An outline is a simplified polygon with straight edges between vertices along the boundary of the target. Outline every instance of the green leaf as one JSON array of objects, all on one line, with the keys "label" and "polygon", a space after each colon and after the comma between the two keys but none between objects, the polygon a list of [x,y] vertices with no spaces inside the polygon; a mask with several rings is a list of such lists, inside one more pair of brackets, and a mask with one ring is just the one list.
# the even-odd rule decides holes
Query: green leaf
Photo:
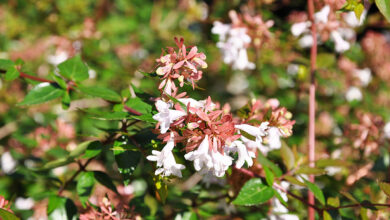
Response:
[{"label": "green leaf", "polygon": [[57,87],[56,85],[48,83],[41,83],[36,86],[28,93],[24,99],[19,105],[30,105],[43,103],[57,98],[62,96],[65,91]]},{"label": "green leaf", "polygon": [[259,152],[257,157],[257,161],[262,165],[267,167],[271,169],[276,176],[279,177],[283,174],[280,168],[275,164],[271,161],[266,158],[261,152]]},{"label": "green leaf", "polygon": [[274,175],[271,170],[267,167],[263,167],[264,171],[265,171],[266,179],[267,184],[272,187],[274,182]]},{"label": "green leaf", "polygon": [[332,220],[332,218],[330,214],[326,211],[324,211],[323,214],[323,220]]},{"label": "green leaf", "polygon": [[318,186],[313,183],[310,182],[305,179],[304,180],[305,182],[310,191],[313,192],[314,195],[322,205],[325,205],[325,198],[322,191],[321,190]]},{"label": "green leaf", "polygon": [[1,70],[5,70],[5,71],[9,69],[7,68],[13,67],[15,65],[13,61],[5,59],[0,59],[0,68]]},{"label": "green leaf", "polygon": [[305,187],[306,185],[294,177],[292,176],[287,175],[283,177],[285,178],[284,179],[289,182],[293,184]]},{"label": "green leaf", "polygon": [[0,208],[0,219],[9,220],[19,220],[19,218],[12,213],[4,209]]},{"label": "green leaf", "polygon": [[295,173],[298,174],[305,174],[312,175],[310,174],[317,175],[321,175],[326,173],[325,170],[318,168],[311,167],[307,166],[302,166],[298,168]]},{"label": "green leaf", "polygon": [[55,196],[51,196],[50,195],[47,209],[47,213],[49,214],[48,218],[49,220],[68,219],[75,219],[75,215],[77,214],[77,208],[73,202],[73,201],[69,199],[64,197]]},{"label": "green leaf", "polygon": [[95,179],[101,184],[108,188],[109,189],[118,194],[118,192],[116,187],[113,183],[110,176],[109,177],[106,173],[99,171],[93,171]]},{"label": "green leaf", "polygon": [[136,148],[130,145],[129,146],[129,141],[127,137],[125,136],[121,136],[118,140],[114,142],[113,151],[118,168],[119,173],[121,173],[125,186],[129,183],[131,175],[133,174],[139,162],[141,157],[141,153],[139,151],[131,150]]},{"label": "green leaf", "polygon": [[148,216],[155,216],[156,213],[158,209],[158,204],[155,198],[148,194],[146,194],[144,198],[144,203],[148,206],[150,210],[150,215]]},{"label": "green leaf", "polygon": [[74,158],[78,157],[79,156],[84,153],[90,144],[94,142],[90,141],[87,141],[85,142],[84,142],[78,145],[75,149],[70,152],[69,157]]},{"label": "green leaf", "polygon": [[287,201],[284,200],[277,190],[273,189],[274,190],[274,194],[279,201],[286,207],[288,207]]},{"label": "green leaf", "polygon": [[330,166],[334,166],[341,167],[348,166],[349,164],[348,162],[344,160],[332,159],[321,159],[316,161],[316,167],[320,168],[324,168]]},{"label": "green leaf", "polygon": [[334,54],[332,53],[321,53],[317,55],[317,64],[318,68],[328,68],[334,66],[336,62],[336,58]]},{"label": "green leaf", "polygon": [[354,203],[357,204],[359,204],[359,202],[355,199],[353,195],[348,192],[342,191],[339,192],[346,197]]},{"label": "green leaf", "polygon": [[93,86],[95,87],[88,87],[80,86],[78,87],[81,92],[92,96],[102,98],[109,101],[120,102],[121,102],[121,97],[119,94],[112,90],[104,87],[99,87]]},{"label": "green leaf", "polygon": [[126,104],[129,107],[143,114],[147,114],[151,112],[152,111],[152,107],[151,105],[147,103],[142,101],[140,98],[136,97],[137,98],[132,98],[127,101]]},{"label": "green leaf", "polygon": [[354,8],[354,12],[357,19],[359,20],[364,10],[364,5],[361,3],[360,3]]},{"label": "green leaf", "polygon": [[248,206],[257,205],[266,202],[274,196],[274,189],[262,183],[261,179],[259,178],[254,178],[245,183],[245,184],[240,191],[237,197],[232,203],[236,205],[243,205]]},{"label": "green leaf", "polygon": [[76,189],[79,196],[79,198],[84,208],[86,207],[86,203],[92,192],[93,187],[95,182],[94,173],[92,172],[83,172],[78,179]]},{"label": "green leaf", "polygon": [[288,146],[283,142],[280,152],[281,152],[281,156],[285,165],[289,171],[290,170],[293,169],[295,165],[295,158],[294,154]]},{"label": "green leaf", "polygon": [[88,79],[89,76],[88,71],[88,67],[84,64],[79,55],[77,55],[69,59],[58,65],[58,69],[60,70],[60,74],[66,78],[78,82]]},{"label": "green leaf", "polygon": [[390,184],[385,182],[380,182],[379,185],[381,189],[387,196],[388,197],[390,198]]},{"label": "green leaf", "polygon": [[329,197],[327,200],[327,205],[334,207],[336,207],[340,206],[340,201],[338,197]]},{"label": "green leaf", "polygon": [[11,81],[19,77],[20,73],[16,68],[12,66],[11,68],[10,66],[6,72],[5,76],[5,80],[10,81]]},{"label": "green leaf", "polygon": [[69,93],[70,92],[65,92],[62,98],[62,107],[65,111],[66,110],[70,107],[71,99]]},{"label": "green leaf", "polygon": [[66,89],[67,89],[67,84],[64,79],[59,76],[55,75],[57,74],[51,73],[50,75],[51,77],[61,88]]},{"label": "green leaf", "polygon": [[375,0],[375,2],[379,10],[384,16],[387,20],[388,21],[390,22],[390,0]]},{"label": "green leaf", "polygon": [[103,145],[98,141],[94,141],[89,143],[85,151],[85,155],[81,157],[87,159],[92,158],[100,154],[103,148]]},{"label": "green leaf", "polygon": [[360,215],[362,220],[369,220],[367,210],[366,208],[361,208],[360,211]]}]

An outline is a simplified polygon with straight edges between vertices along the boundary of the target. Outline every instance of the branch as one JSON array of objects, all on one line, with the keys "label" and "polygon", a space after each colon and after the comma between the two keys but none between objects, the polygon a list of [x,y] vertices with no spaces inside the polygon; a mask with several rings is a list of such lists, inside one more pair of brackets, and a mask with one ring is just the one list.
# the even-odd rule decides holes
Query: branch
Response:
[{"label": "branch", "polygon": [[[311,35],[313,40],[313,44],[311,48],[310,55],[310,78],[309,101],[309,144],[308,148],[309,164],[310,168],[315,166],[315,88],[315,74],[316,68],[317,46],[317,38],[315,21],[314,16],[314,4],[313,0],[307,0],[308,5],[309,19],[311,22]],[[315,216],[314,209],[310,206],[308,209],[308,220],[314,220]],[[309,190],[308,197],[308,204],[315,204],[314,194]],[[308,180],[314,184],[314,175],[310,175]]]},{"label": "branch", "polygon": [[[35,76],[30,75],[23,72],[19,70],[18,70],[20,74],[19,77],[24,78],[30,79],[36,81],[43,82],[54,83],[54,81],[50,80],[49,80]],[[0,70],[0,73],[4,74],[7,72],[4,70]]]}]

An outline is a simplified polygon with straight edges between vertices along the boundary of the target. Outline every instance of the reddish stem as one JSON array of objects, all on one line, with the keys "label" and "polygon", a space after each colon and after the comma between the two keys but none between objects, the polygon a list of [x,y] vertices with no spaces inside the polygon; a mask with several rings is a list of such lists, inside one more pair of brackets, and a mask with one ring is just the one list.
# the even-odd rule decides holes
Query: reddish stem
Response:
[{"label": "reddish stem", "polygon": [[139,112],[125,105],[124,104],[124,109],[129,112],[131,113],[139,116],[143,114]]},{"label": "reddish stem", "polygon": [[20,71],[20,77],[25,78],[26,78],[37,81],[42,82],[54,83],[54,81],[45,79],[43,78],[38,77],[26,74],[26,73]]},{"label": "reddish stem", "polygon": [[[313,40],[313,44],[311,48],[310,55],[310,77],[309,100],[309,143],[308,147],[309,163],[310,168],[315,166],[315,103],[316,105],[315,98],[315,75],[316,67],[317,45],[316,26],[314,20],[314,5],[313,0],[308,0],[308,6],[309,18],[312,24],[311,27],[311,33]],[[315,210],[310,205],[308,208],[308,220],[315,220]],[[309,190],[308,197],[308,203],[314,205],[315,201],[313,193]],[[309,181],[314,183],[314,175],[309,175]]]}]

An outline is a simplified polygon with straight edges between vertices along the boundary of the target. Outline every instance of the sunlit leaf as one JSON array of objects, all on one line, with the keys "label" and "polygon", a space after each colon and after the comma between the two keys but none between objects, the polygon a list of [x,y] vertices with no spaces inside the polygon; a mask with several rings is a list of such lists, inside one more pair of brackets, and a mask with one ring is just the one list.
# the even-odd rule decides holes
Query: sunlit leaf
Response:
[{"label": "sunlit leaf", "polygon": [[305,183],[311,192],[313,192],[314,195],[322,205],[325,205],[325,198],[321,189],[316,185],[315,184],[308,181],[304,179]]},{"label": "sunlit leaf", "polygon": [[261,179],[257,178],[254,178],[245,183],[245,184],[240,191],[237,197],[232,203],[236,205],[241,205],[248,206],[257,205],[265,202],[272,198],[274,196],[274,192],[273,188],[266,185],[262,183]]},{"label": "sunlit leaf", "polygon": [[78,82],[88,79],[89,76],[88,71],[88,67],[84,64],[79,55],[77,55],[69,59],[58,65],[58,69],[60,70],[60,74],[66,78]]},{"label": "sunlit leaf", "polygon": [[379,10],[384,16],[387,20],[388,21],[390,22],[390,0],[375,0],[375,2]]},{"label": "sunlit leaf", "polygon": [[94,97],[98,97],[109,101],[120,102],[122,98],[121,97],[119,94],[112,90],[104,87],[96,87],[98,86],[89,87],[79,86],[78,88],[81,92],[89,95]]},{"label": "sunlit leaf", "polygon": [[94,173],[92,172],[83,172],[80,176],[77,181],[77,185],[76,189],[79,196],[79,198],[84,207],[86,207],[86,203],[92,192],[93,187],[95,182]]},{"label": "sunlit leaf", "polygon": [[60,97],[64,94],[65,91],[53,84],[47,83],[41,83],[36,86],[30,91],[29,92],[24,99],[19,105],[30,105],[43,103]]}]

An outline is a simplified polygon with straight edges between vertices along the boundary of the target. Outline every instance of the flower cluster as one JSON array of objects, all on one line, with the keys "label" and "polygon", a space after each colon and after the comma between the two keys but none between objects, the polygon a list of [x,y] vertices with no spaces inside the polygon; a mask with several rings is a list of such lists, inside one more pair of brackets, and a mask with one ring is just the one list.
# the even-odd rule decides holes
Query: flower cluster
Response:
[{"label": "flower cluster", "polygon": [[219,35],[219,41],[216,46],[222,51],[224,63],[232,65],[232,68],[238,70],[251,69],[255,69],[255,64],[248,60],[247,48],[251,45],[258,49],[272,36],[268,29],[274,25],[272,20],[265,22],[262,19],[260,15],[252,16],[246,13],[242,16],[238,15],[235,11],[228,12],[232,22],[231,24],[224,24],[216,20],[212,29],[212,33]]},{"label": "flower cluster", "polygon": [[192,161],[195,169],[202,174],[212,174],[218,177],[224,176],[225,172],[233,163],[236,154],[238,159],[234,162],[237,168],[241,168],[245,163],[250,167],[253,163],[252,158],[256,157],[256,149],[260,149],[264,154],[271,150],[280,148],[281,144],[280,137],[289,137],[292,133],[292,126],[295,122],[291,120],[291,114],[284,108],[279,107],[279,102],[274,99],[269,100],[264,106],[261,101],[254,101],[250,107],[250,112],[246,116],[239,118],[235,118],[230,111],[230,106],[226,105],[222,107],[219,103],[214,103],[209,96],[206,100],[196,100],[187,96],[183,93],[176,95],[177,91],[171,94],[175,97],[164,96],[165,90],[164,90],[161,97],[156,100],[156,107],[159,112],[152,117],[158,122],[156,126],[160,134],[158,137],[163,140],[166,144],[161,151],[154,150],[146,159],[157,162],[156,175],[170,176],[171,175],[182,177],[181,171],[186,167],[181,164],[177,164],[172,150],[177,146],[182,146],[186,153],[184,157],[187,161]]},{"label": "flower cluster", "polygon": [[[350,47],[350,41],[354,39],[356,34],[353,28],[361,25],[365,15],[365,13],[361,16],[361,20],[358,21],[355,15],[350,13],[343,13],[342,19],[338,18],[335,12],[337,10],[332,10],[332,5],[325,5],[321,10],[314,14],[314,20],[316,27],[318,35],[318,42],[319,44],[323,43],[329,39],[333,41],[335,45],[335,51],[341,53],[349,49]],[[304,48],[311,47],[313,43],[313,39],[310,32],[311,22],[307,20],[307,15],[306,19],[302,21],[293,24],[291,28],[292,34],[297,37],[303,35],[299,40],[299,45]]]},{"label": "flower cluster", "polygon": [[183,38],[179,39],[175,38],[175,41],[178,48],[178,51],[171,47],[167,47],[167,54],[162,56],[156,60],[159,66],[156,71],[156,75],[162,76],[163,81],[159,84],[159,89],[163,89],[167,95],[172,95],[178,90],[173,81],[177,78],[180,83],[180,87],[184,86],[185,81],[191,82],[194,89],[195,87],[195,82],[202,78],[202,71],[198,69],[207,68],[207,63],[205,62],[206,56],[202,53],[198,53],[198,50],[196,46],[190,47],[190,51],[188,52],[184,42]]}]

